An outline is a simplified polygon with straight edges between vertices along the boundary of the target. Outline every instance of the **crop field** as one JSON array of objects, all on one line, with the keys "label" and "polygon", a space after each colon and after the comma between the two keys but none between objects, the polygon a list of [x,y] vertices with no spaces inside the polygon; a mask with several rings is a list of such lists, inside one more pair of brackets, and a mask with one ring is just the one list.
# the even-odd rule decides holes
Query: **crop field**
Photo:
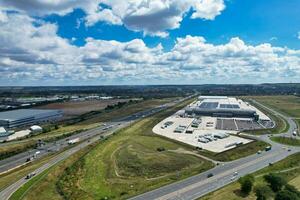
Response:
[{"label": "crop field", "polygon": [[[144,119],[132,125],[117,132],[111,137],[95,147],[87,154],[65,170],[56,182],[49,183],[57,186],[57,191],[66,199],[125,199],[129,197],[187,177],[201,172],[213,167],[212,163],[197,156],[188,154],[173,150],[183,149],[187,151],[192,151],[188,147],[156,136],[152,132],[152,127],[162,119],[178,110],[178,105],[177,107],[159,113]],[[41,187],[37,186],[34,190],[30,191],[27,199],[38,199],[33,195],[38,190],[41,196],[47,196],[47,189],[43,191]],[[50,186],[45,187],[46,183],[42,182],[43,188],[54,188]]]},{"label": "crop field", "polygon": [[75,101],[52,103],[45,105],[37,107],[37,108],[42,109],[61,109],[64,113],[64,118],[70,118],[78,116],[88,112],[101,110],[105,109],[108,105],[114,105],[120,102],[126,102],[130,100],[128,99],[111,99],[107,100],[97,100],[81,101],[75,102]]},{"label": "crop field", "polygon": [[[255,177],[255,185],[258,185],[265,184],[263,179],[263,175],[270,173],[276,173],[282,175],[288,182],[290,184],[294,186],[299,189],[300,189],[299,185],[300,183],[300,153],[299,153],[292,155],[279,162],[265,168],[253,174]],[[240,191],[240,185],[237,181],[233,183],[228,185],[199,199],[200,200],[223,200],[225,196],[227,200],[243,200],[245,199],[250,200],[256,200],[256,197],[253,191],[247,196],[244,196]]]}]

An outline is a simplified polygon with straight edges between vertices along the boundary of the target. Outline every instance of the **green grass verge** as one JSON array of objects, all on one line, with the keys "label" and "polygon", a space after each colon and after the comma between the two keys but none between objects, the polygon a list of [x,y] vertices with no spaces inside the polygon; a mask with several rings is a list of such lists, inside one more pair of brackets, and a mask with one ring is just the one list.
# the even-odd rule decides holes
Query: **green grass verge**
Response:
[{"label": "green grass verge", "polygon": [[[172,150],[183,149],[189,149],[177,143],[158,137],[152,133],[152,127],[166,117],[172,114],[189,102],[185,102],[184,104],[178,105],[172,108],[149,117],[131,125],[130,127],[120,130],[112,137],[94,149],[67,170],[65,172],[58,182],[59,189],[66,199],[71,199],[75,198],[80,199],[126,199],[131,196],[156,188],[204,171],[213,167],[213,164],[197,156],[172,152]],[[163,147],[166,151],[157,151],[159,147]]]},{"label": "green grass verge", "polygon": [[52,154],[37,160],[15,169],[8,172],[0,175],[0,191],[17,181],[28,174],[44,164],[48,162],[48,160],[58,154]]},{"label": "green grass verge", "polygon": [[60,200],[62,199],[62,196],[60,195],[56,185],[57,179],[67,168],[68,166],[73,164],[88,152],[95,147],[99,143],[95,143],[90,145],[74,154],[68,158],[60,162],[33,178],[22,187],[14,193],[11,199],[16,199],[31,200],[35,199]]},{"label": "green grass verge", "polygon": [[30,180],[27,182],[15,192],[13,194],[9,199],[10,200],[22,200],[27,193],[34,185],[39,183],[49,172],[52,169],[50,168],[49,168],[40,174],[34,177]]},{"label": "green grass verge", "polygon": [[207,151],[200,151],[200,155],[201,154],[210,158],[214,160],[226,162],[226,161],[230,161],[234,160],[251,155],[256,153],[260,150],[264,150],[269,144],[262,141],[254,141],[249,143],[235,148],[230,150],[225,151],[220,153],[216,153]]},{"label": "green grass verge", "polygon": [[[277,173],[283,176],[289,183],[293,185],[297,188],[300,189],[299,185],[300,181],[300,153],[297,153],[286,158],[272,165],[258,171],[253,174],[255,177],[255,186],[258,185],[265,184],[263,179],[263,175],[270,173]],[[224,198],[227,200],[245,200],[243,199],[252,200],[256,200],[256,197],[253,191],[247,196],[242,195],[240,191],[240,185],[238,182],[234,182],[218,190],[208,194],[202,197],[197,200],[224,200]]]},{"label": "green grass verge", "polygon": [[[277,134],[285,132],[289,130],[289,125],[286,120],[279,116],[262,107],[259,105],[252,102],[252,104],[256,107],[261,111],[270,117],[275,123],[276,124],[274,128],[268,129],[262,129],[256,130],[244,131],[247,133],[256,135],[269,134]],[[264,102],[260,102],[263,103],[264,105]],[[270,106],[268,105],[267,105],[265,106]]]},{"label": "green grass verge", "polygon": [[285,145],[296,146],[300,146],[300,140],[295,138],[287,137],[271,137],[270,139],[275,142],[280,143]]}]

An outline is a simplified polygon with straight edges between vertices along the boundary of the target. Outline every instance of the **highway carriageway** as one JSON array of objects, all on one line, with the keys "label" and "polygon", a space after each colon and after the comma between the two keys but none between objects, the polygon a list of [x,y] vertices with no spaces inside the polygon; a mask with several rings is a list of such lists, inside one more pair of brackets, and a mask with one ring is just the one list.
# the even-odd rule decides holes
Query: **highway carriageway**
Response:
[{"label": "highway carriageway", "polygon": [[[134,114],[129,116],[113,122],[108,123],[104,126],[87,131],[68,137],[69,140],[74,138],[81,137],[81,142],[77,144],[69,149],[64,151],[58,155],[53,158],[49,160],[50,161],[32,172],[36,174],[35,177],[47,169],[53,166],[59,162],[67,158],[71,155],[77,152],[81,149],[99,140],[99,135],[102,135],[106,137],[112,134],[116,131],[131,124],[132,123],[140,119],[168,108],[173,106],[176,104],[184,101],[192,97],[187,97],[176,101],[159,106],[155,107],[155,108],[140,112]],[[30,180],[23,177],[11,185],[4,189],[0,193],[0,200],[8,200],[14,192],[18,190],[22,186]],[[16,168],[13,166],[23,165],[26,160],[18,157],[21,155],[25,156],[22,154],[14,156],[20,159],[14,162],[12,158],[4,159],[10,163],[6,164],[2,161],[2,172],[5,168],[8,169]],[[49,144],[49,148],[58,144],[62,146],[68,145],[66,139],[60,140]],[[39,158],[48,154],[47,149],[39,154]],[[24,154],[29,152],[29,151]]]},{"label": "highway carriageway", "polygon": [[[296,147],[279,144],[270,140],[269,135],[254,136],[246,135],[249,137],[263,141],[272,145],[272,149],[269,151],[265,151],[260,154],[254,154],[231,162],[221,163],[214,168],[198,175],[193,176],[184,180],[150,191],[132,198],[129,200],[145,200],[143,199],[152,200],[192,200],[197,199],[205,195],[229,184],[236,180],[240,177],[257,171],[267,166],[271,163],[277,162],[295,153],[300,152],[300,147]],[[296,123],[291,118],[261,104],[259,105],[270,111],[286,119],[290,126],[288,131],[277,135],[283,136],[291,136],[293,132],[297,127]],[[208,178],[209,173],[214,176]]]},{"label": "highway carriageway", "polygon": [[[158,106],[154,108],[143,111],[118,119],[108,122],[104,125],[85,131],[81,132],[65,138],[55,141],[46,143],[42,148],[36,149],[31,149],[26,151],[10,157],[2,160],[0,160],[0,174],[4,173],[8,171],[24,165],[28,163],[27,159],[32,157],[36,157],[33,159],[38,159],[44,156],[48,155],[52,152],[56,152],[64,149],[69,146],[68,141],[77,138],[81,141],[86,140],[95,136],[100,135],[116,127],[118,127],[125,123],[139,119],[160,111],[169,107],[175,103]],[[40,152],[37,155],[36,152]]]}]

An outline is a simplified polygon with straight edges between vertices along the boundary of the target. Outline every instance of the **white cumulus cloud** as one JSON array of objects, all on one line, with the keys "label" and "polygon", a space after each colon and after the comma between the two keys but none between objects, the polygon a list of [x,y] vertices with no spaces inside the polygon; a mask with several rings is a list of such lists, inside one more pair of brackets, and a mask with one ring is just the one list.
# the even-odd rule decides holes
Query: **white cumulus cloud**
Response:
[{"label": "white cumulus cloud", "polygon": [[23,82],[35,84],[59,83],[64,84],[75,83],[79,84],[88,83],[102,84],[107,83],[130,83],[134,84],[141,83],[205,83],[209,82],[218,83],[260,82],[297,80],[300,75],[300,51],[286,48],[275,47],[268,43],[256,45],[249,45],[238,37],[230,39],[227,43],[217,45],[209,43],[203,37],[189,36],[177,39],[173,48],[165,51],[160,44],[154,47],[149,47],[140,39],[135,39],[127,42],[109,41],[90,38],[86,38],[86,44],[80,47],[73,45],[71,41],[57,35],[57,25],[34,19],[24,14],[16,13],[5,14],[5,20],[0,20],[0,67],[0,84],[22,84]]},{"label": "white cumulus cloud", "polygon": [[212,20],[217,16],[226,8],[223,0],[142,0],[84,0],[28,0],[24,1],[16,0],[0,0],[0,7],[9,10],[9,9],[16,10],[20,12],[24,12],[31,16],[39,15],[40,16],[54,14],[64,15],[69,13],[78,8],[84,10],[87,15],[85,19],[87,26],[91,26],[100,21],[115,25],[123,25],[130,30],[145,33],[143,34],[165,37],[168,35],[168,30],[179,28],[184,17],[188,12],[192,10],[192,18],[194,19],[198,18],[208,20]]}]

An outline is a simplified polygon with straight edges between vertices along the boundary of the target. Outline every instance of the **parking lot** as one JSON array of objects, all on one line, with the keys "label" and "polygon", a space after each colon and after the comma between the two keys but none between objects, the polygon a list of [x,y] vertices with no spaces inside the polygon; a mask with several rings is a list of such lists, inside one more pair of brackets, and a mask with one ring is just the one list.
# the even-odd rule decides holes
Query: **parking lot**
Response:
[{"label": "parking lot", "polygon": [[[251,140],[239,137],[235,135],[238,131],[232,130],[215,130],[216,122],[216,118],[210,117],[204,117],[199,120],[192,118],[184,118],[174,115],[167,118],[158,124],[153,128],[153,132],[159,135],[182,142],[197,147],[202,148],[206,150],[219,153],[236,147],[238,145],[246,144],[252,141]],[[192,127],[192,125],[195,120],[199,123],[197,127]],[[224,138],[218,138],[219,135],[224,135]]]}]

